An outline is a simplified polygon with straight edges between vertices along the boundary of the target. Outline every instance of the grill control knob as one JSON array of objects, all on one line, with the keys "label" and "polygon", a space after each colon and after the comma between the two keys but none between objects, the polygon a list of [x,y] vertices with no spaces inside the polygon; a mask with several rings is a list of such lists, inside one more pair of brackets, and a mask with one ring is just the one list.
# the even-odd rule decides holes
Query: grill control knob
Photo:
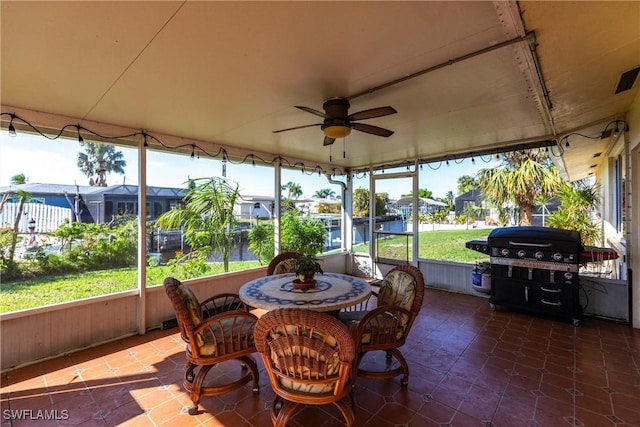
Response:
[{"label": "grill control knob", "polygon": [[536,251],[538,252],[535,252],[534,257],[539,260],[543,258],[544,257],[544,253],[540,251]]},{"label": "grill control knob", "polygon": [[571,281],[573,278],[573,273],[569,272],[565,272],[567,273],[564,273],[564,277],[566,281]]},{"label": "grill control knob", "polygon": [[561,261],[563,257],[563,255],[561,253],[557,252],[553,254],[553,259],[556,261]]},{"label": "grill control knob", "polygon": [[526,251],[524,250],[519,250],[517,253],[518,257],[523,258],[526,256]]},{"label": "grill control knob", "polygon": [[505,257],[509,255],[509,250],[505,248],[501,250],[501,255]]}]

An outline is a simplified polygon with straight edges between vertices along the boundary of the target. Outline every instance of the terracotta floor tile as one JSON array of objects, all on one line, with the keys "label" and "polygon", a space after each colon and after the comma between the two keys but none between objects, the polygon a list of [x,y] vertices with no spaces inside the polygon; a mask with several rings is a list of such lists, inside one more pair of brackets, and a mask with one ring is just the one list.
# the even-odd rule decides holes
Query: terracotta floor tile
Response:
[{"label": "terracotta floor tile", "polygon": [[481,388],[483,387],[472,386],[468,393],[464,397],[464,399],[457,410],[477,419],[486,420],[491,420],[497,406],[502,398],[502,394],[489,389]]},{"label": "terracotta floor tile", "polygon": [[411,419],[416,411],[397,403],[390,403],[385,405],[381,409],[380,414],[384,416],[384,419],[394,425],[404,425],[408,424]]},{"label": "terracotta floor tile", "polygon": [[636,426],[640,425],[640,408],[633,409],[629,408],[616,406],[615,407],[613,415],[619,419],[623,422],[631,426]]},{"label": "terracotta floor tile", "polygon": [[[485,298],[426,289],[423,309],[415,323],[403,352],[410,366],[409,387],[400,386],[400,377],[385,381],[357,378],[355,390],[356,427],[417,426],[423,427],[464,426],[526,427],[567,426],[640,426],[640,332],[615,322],[586,318],[581,327],[575,328],[570,323],[503,310],[491,311]],[[253,395],[250,384],[225,395],[201,398],[198,415],[192,416],[186,412],[192,403],[182,387],[185,369],[184,344],[175,328],[119,340],[2,374],[2,409],[11,409],[20,418],[12,421],[2,418],[2,427],[33,426],[35,421],[23,418],[34,409],[69,410],[67,425],[94,426],[270,426],[270,407],[275,397],[260,360],[260,395]],[[315,426],[330,427],[343,425],[341,414],[330,405],[303,409],[291,420],[290,427]],[[209,373],[210,381],[229,379],[241,371],[237,364],[225,362]],[[384,352],[367,358],[366,364],[386,364]]]}]

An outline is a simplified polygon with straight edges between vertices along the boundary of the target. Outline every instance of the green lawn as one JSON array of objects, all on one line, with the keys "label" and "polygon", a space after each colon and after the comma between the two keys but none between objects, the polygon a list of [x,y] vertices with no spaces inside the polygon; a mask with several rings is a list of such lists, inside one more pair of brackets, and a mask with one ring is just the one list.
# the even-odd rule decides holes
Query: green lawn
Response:
[{"label": "green lawn", "polygon": [[[89,272],[81,274],[38,278],[0,285],[0,313],[19,310],[134,289],[137,285],[137,268],[126,268]],[[488,261],[488,257],[464,247],[467,240],[485,240],[491,230],[487,229],[471,229],[469,230],[449,230],[421,232],[419,238],[419,258],[465,262]],[[406,258],[407,239],[404,235],[385,240],[379,247],[387,255],[402,259]],[[147,283],[151,286],[160,285],[165,277],[171,274],[171,267],[159,266],[147,268]],[[230,262],[230,271],[237,271],[260,266],[257,261]],[[210,270],[206,275],[223,273],[222,263],[210,264]],[[368,252],[368,245],[357,246],[357,252]]]},{"label": "green lawn", "polygon": [[[419,233],[419,246],[418,251],[420,259],[428,259],[470,263],[488,261],[489,257],[478,252],[465,248],[465,242],[471,240],[486,240],[492,229],[464,229],[462,230],[443,230],[424,232]],[[379,245],[378,252],[379,256],[384,258],[401,259],[406,259],[407,255],[407,250],[411,252],[411,236],[399,236],[381,240]],[[362,252],[368,253],[369,249],[369,245],[359,245],[353,249]]]},{"label": "green lawn", "polygon": [[[0,285],[0,313],[19,310],[107,294],[134,289],[137,287],[137,268],[126,268],[87,272],[80,274],[50,277],[43,277]],[[148,286],[156,286],[161,285],[165,277],[172,275],[172,267],[162,266],[147,268],[147,280]],[[258,261],[230,262],[230,271],[236,271],[258,267]],[[210,270],[207,275],[219,274],[225,272],[221,263],[210,264]]]}]

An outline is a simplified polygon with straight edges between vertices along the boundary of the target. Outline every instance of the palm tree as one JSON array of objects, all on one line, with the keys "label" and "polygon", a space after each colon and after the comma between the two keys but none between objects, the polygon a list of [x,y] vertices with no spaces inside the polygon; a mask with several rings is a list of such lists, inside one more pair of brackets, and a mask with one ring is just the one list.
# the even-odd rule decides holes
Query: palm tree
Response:
[{"label": "palm tree", "polygon": [[297,210],[294,201],[298,199],[303,193],[300,185],[290,181],[281,186],[282,191],[288,191],[287,197],[283,197],[283,202],[281,208],[282,212]]},{"label": "palm tree", "polygon": [[467,192],[478,188],[478,184],[475,178],[468,175],[463,175],[458,178],[457,182],[458,188],[458,194],[461,195]]},{"label": "palm tree", "polygon": [[[24,205],[31,197],[30,193],[23,190],[18,190],[14,193],[19,199],[18,203],[19,203],[14,222],[11,244],[9,254],[9,263],[13,262],[15,251],[17,244],[17,237],[18,239],[20,221],[22,217],[24,209]],[[28,180],[24,174],[19,174],[11,177],[10,181],[11,185],[17,185],[26,184]],[[2,204],[4,204],[8,198],[3,198]]]},{"label": "palm tree", "polygon": [[107,187],[106,176],[107,173],[113,173],[124,174],[124,169],[126,162],[123,158],[123,153],[115,150],[115,146],[106,144],[87,142],[81,142],[80,145],[85,148],[85,153],[78,153],[77,165],[80,169],[89,179],[89,185],[99,187]]},{"label": "palm tree", "polygon": [[[18,185],[27,183],[28,181],[27,177],[23,173],[12,176],[10,179],[10,185]],[[16,194],[10,191],[3,194],[2,200],[0,202],[0,212],[1,214],[5,204]]]},{"label": "palm tree", "polygon": [[353,195],[353,217],[365,217],[369,215],[369,190],[361,187],[354,190]]},{"label": "palm tree", "polygon": [[448,209],[451,210],[454,208],[454,199],[455,199],[454,195],[452,191],[448,191],[445,196],[445,199],[447,200],[442,200],[448,205]]},{"label": "palm tree", "polygon": [[289,182],[282,186],[282,190],[287,190],[289,195],[285,198],[291,200],[297,199],[296,200],[303,194],[303,193],[300,185],[295,183],[291,181],[289,181]]},{"label": "palm tree", "polygon": [[[369,215],[369,197],[370,193],[368,189],[362,188],[361,187],[353,191],[353,217],[365,217]],[[386,207],[390,200],[388,193],[377,193],[375,196],[375,215],[384,215],[388,212]]]},{"label": "palm tree", "polygon": [[582,243],[586,246],[592,246],[601,241],[601,233],[600,224],[593,220],[591,214],[600,207],[600,202],[597,187],[580,181],[575,183],[566,183],[561,186],[557,193],[557,197],[561,200],[561,204],[557,211],[551,214],[548,218],[548,222],[551,227],[579,231],[581,235]]},{"label": "palm tree", "polygon": [[532,209],[536,199],[540,197],[549,197],[559,188],[563,181],[558,170],[551,162],[547,154],[539,150],[531,150],[527,152],[515,151],[504,155],[501,166],[495,168],[483,169],[478,172],[478,184],[485,198],[497,206],[502,206],[510,202],[517,206],[520,211],[520,225],[531,225]]},{"label": "palm tree", "polygon": [[335,196],[335,191],[332,190],[328,188],[318,190],[314,193],[314,197],[321,198],[330,198]]},{"label": "palm tree", "polygon": [[229,261],[234,234],[233,232],[236,221],[234,209],[237,200],[240,195],[237,185],[233,186],[224,178],[199,178],[189,180],[188,190],[184,200],[184,205],[166,212],[156,220],[156,225],[160,228],[166,230],[173,230],[185,227],[185,240],[193,249],[206,254],[213,250],[218,251],[222,256],[225,273],[229,271]]}]

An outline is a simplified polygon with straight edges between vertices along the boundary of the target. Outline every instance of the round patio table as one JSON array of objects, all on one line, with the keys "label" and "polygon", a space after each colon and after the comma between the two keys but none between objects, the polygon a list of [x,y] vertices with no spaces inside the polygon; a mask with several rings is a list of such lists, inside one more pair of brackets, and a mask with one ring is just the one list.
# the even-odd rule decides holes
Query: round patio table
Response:
[{"label": "round patio table", "polygon": [[344,274],[333,273],[315,274],[316,286],[308,289],[296,289],[293,282],[296,278],[295,274],[289,273],[262,277],[246,283],[239,290],[239,296],[242,301],[252,307],[268,310],[291,307],[307,308],[319,311],[337,311],[342,308],[354,305],[367,299],[371,293],[371,286],[362,279]]}]

